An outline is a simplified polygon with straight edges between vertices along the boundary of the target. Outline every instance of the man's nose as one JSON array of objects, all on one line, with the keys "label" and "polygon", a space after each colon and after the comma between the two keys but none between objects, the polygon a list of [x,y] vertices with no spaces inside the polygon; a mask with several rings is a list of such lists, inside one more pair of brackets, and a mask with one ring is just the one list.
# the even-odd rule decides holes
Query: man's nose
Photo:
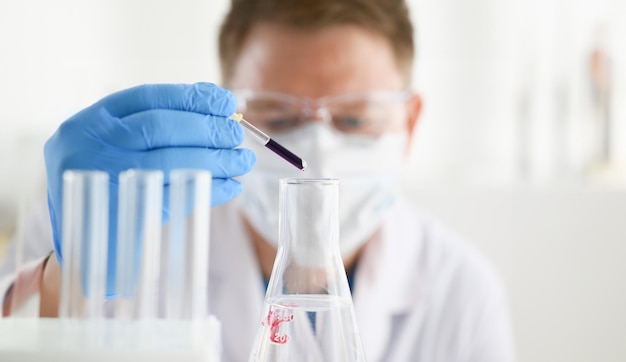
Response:
[{"label": "man's nose", "polygon": [[318,107],[314,109],[305,117],[305,121],[308,123],[330,123],[331,117],[331,116],[327,108],[323,107]]}]

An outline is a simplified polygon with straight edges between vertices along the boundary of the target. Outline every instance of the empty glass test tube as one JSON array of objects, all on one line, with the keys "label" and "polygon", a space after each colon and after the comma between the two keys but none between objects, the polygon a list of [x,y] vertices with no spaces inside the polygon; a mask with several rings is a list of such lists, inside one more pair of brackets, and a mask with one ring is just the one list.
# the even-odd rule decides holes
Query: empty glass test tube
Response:
[{"label": "empty glass test tube", "polygon": [[108,184],[109,178],[107,172],[93,171],[68,170],[63,173],[63,208],[62,241],[63,248],[62,259],[63,264],[61,290],[59,309],[59,316],[63,318],[73,318],[92,319],[105,317],[104,306],[106,290],[106,272],[107,264],[109,193]]},{"label": "empty glass test tube", "polygon": [[160,285],[161,237],[163,186],[163,172],[156,170],[128,170],[120,174],[119,181],[118,224],[116,276],[116,288],[115,319],[152,319],[158,317],[158,305]]},{"label": "empty glass test tube", "polygon": [[166,269],[165,317],[169,319],[204,320],[208,317],[209,236],[210,200],[212,177],[210,172],[203,170],[189,170],[181,169],[172,171],[170,175],[169,192],[170,219],[169,226],[169,236],[167,240],[168,257]]}]

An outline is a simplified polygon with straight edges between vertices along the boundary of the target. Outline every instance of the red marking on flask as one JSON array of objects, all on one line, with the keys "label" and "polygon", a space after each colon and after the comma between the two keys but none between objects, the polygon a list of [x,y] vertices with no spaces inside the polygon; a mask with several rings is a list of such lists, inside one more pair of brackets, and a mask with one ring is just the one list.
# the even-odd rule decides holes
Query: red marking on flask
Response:
[{"label": "red marking on flask", "polygon": [[269,326],[270,330],[269,338],[271,342],[278,344],[285,344],[288,340],[288,334],[280,334],[280,324],[284,322],[288,322],[292,321],[294,317],[293,314],[282,315],[277,313],[274,311],[270,310],[266,318],[262,323],[263,326]]}]

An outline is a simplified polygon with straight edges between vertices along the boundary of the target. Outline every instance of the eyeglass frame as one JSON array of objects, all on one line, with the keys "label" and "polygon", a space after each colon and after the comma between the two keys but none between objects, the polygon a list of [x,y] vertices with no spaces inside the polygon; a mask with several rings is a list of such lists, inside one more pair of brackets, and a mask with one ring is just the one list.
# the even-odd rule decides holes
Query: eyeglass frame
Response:
[{"label": "eyeglass frame", "polygon": [[[408,103],[415,95],[413,91],[405,89],[387,90],[374,90],[358,92],[351,92],[315,98],[295,96],[291,94],[274,91],[265,90],[237,89],[232,91],[238,102],[238,112],[245,113],[248,100],[252,98],[282,101],[286,104],[297,105],[299,110],[300,117],[297,125],[293,127],[295,129],[300,127],[314,119],[323,121],[332,125],[337,129],[339,129],[333,121],[333,117],[328,108],[334,103],[353,100],[378,101],[391,101],[400,103],[407,107]],[[254,123],[254,119],[249,120]]]}]

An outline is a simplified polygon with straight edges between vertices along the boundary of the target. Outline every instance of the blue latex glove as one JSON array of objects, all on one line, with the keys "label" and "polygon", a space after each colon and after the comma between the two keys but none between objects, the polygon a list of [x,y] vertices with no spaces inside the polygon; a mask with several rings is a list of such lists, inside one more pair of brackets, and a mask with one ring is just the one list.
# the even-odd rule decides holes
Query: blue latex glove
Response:
[{"label": "blue latex glove", "polygon": [[[191,85],[143,85],[112,94],[68,119],[45,144],[44,150],[48,189],[48,200],[52,224],[55,251],[60,264],[63,265],[63,252],[61,248],[62,212],[62,179],[64,170],[71,169],[99,170],[108,172],[110,179],[109,251],[108,267],[107,295],[112,297],[114,289],[115,241],[117,233],[117,218],[118,176],[120,172],[133,168],[163,170],[166,190],[170,170],[180,168],[207,169],[213,174],[211,199],[213,206],[228,202],[241,192],[241,184],[231,178],[248,173],[255,163],[255,155],[248,149],[233,149],[244,140],[244,130],[237,122],[225,119],[236,111],[236,100],[229,91],[209,83],[199,83]],[[163,211],[167,216],[167,203]]]}]

